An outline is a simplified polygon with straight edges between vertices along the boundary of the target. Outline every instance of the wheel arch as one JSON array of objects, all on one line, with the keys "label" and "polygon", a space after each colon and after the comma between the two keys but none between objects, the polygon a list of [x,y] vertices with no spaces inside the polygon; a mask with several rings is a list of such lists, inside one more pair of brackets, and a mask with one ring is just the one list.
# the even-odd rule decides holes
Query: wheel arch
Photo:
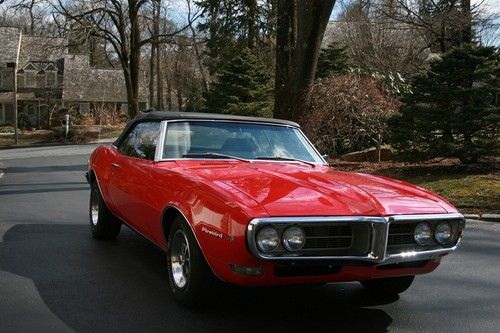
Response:
[{"label": "wheel arch", "polygon": [[179,216],[183,218],[187,222],[191,229],[193,229],[189,221],[184,213],[177,207],[173,205],[169,205],[164,208],[161,219],[161,228],[165,243],[169,249],[168,238],[169,234],[171,230],[174,220]]},{"label": "wheel arch", "polygon": [[197,235],[191,221],[190,221],[185,213],[178,207],[174,205],[170,204],[164,208],[161,219],[161,228],[167,249],[169,253],[170,245],[168,242],[168,237],[175,219],[180,216],[185,220],[191,231],[202,254],[208,266],[212,272],[217,277],[222,280],[212,266],[210,261],[207,256],[203,248],[200,243]]},{"label": "wheel arch", "polygon": [[95,173],[93,169],[89,169],[89,171],[87,173],[87,179],[89,184],[92,184],[95,180],[97,183],[97,179]]}]

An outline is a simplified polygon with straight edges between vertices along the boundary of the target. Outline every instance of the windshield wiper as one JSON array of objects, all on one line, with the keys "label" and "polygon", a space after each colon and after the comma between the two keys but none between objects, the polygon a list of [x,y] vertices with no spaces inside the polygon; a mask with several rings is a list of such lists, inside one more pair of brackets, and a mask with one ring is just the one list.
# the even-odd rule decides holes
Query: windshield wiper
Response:
[{"label": "windshield wiper", "polygon": [[183,158],[209,158],[230,159],[234,159],[236,160],[245,162],[250,163],[251,161],[247,159],[231,155],[222,154],[213,152],[207,152],[205,153],[190,153],[182,155]]},{"label": "windshield wiper", "polygon": [[275,156],[259,156],[254,158],[257,160],[269,160],[288,161],[292,161],[299,162],[310,165],[310,166],[314,167],[317,165],[314,163],[309,161],[298,159],[285,157]]}]

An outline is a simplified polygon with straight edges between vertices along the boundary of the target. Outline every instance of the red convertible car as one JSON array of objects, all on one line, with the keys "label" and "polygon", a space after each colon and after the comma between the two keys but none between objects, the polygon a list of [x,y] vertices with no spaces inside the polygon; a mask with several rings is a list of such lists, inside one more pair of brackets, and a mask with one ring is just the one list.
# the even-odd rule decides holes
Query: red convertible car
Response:
[{"label": "red convertible car", "polygon": [[183,304],[194,305],[208,288],[206,283],[216,279],[243,286],[325,283],[343,281],[359,281],[368,290],[382,294],[396,294],[408,289],[415,275],[431,272],[439,265],[441,258],[455,249],[461,240],[465,219],[449,202],[425,189],[404,182],[366,174],[342,172],[332,169],[301,131],[296,123],[283,120],[197,113],[152,112],[141,115],[129,123],[120,138],[113,144],[99,146],[90,157],[87,179],[91,186],[89,212],[92,235],[99,239],[113,239],[118,235],[122,222],[167,252],[169,278],[174,297]]}]

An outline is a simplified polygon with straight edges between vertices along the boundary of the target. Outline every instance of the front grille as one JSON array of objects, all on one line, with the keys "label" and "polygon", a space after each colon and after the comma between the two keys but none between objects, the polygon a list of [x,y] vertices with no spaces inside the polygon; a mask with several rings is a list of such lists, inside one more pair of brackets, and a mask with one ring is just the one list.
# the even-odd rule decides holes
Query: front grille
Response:
[{"label": "front grille", "polygon": [[329,225],[321,225],[317,226],[307,226],[303,227],[306,237],[306,241],[303,248],[306,249],[347,249],[352,246],[353,236],[352,227],[345,225],[341,226]]},{"label": "front grille", "polygon": [[414,230],[417,223],[406,223],[404,224],[391,224],[389,228],[388,243],[388,247],[394,246],[411,245],[415,244],[414,237]]},{"label": "front grille", "polygon": [[[444,245],[438,244],[433,238],[431,243],[425,246],[421,246],[416,243],[414,237],[414,231],[417,225],[423,221],[399,222],[394,222],[389,225],[388,241],[387,246],[387,254],[393,254],[408,251],[417,251],[430,250],[455,246],[458,239],[458,234],[460,231],[459,220],[445,220],[451,225],[452,231],[452,239],[454,239],[453,243]],[[444,220],[425,220],[425,222],[429,223],[432,229],[439,223]]]},{"label": "front grille", "polygon": [[[369,253],[371,233],[371,227],[370,223],[356,222],[322,222],[318,223],[314,222],[303,221],[294,224],[282,223],[271,223],[265,225],[271,225],[282,235],[285,229],[293,225],[297,226],[303,229],[305,234],[305,242],[303,247],[300,251],[291,252],[285,249],[282,244],[279,244],[277,249],[272,254],[277,257],[284,256],[292,256],[296,257],[305,256],[313,256],[317,257],[326,256],[365,256]],[[257,234],[260,228],[256,229]]]}]

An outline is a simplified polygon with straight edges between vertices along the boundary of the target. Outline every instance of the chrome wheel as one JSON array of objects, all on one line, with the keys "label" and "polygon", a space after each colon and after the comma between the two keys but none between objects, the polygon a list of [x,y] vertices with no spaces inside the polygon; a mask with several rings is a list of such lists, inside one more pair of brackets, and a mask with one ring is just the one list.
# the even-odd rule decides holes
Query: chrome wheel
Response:
[{"label": "chrome wheel", "polygon": [[171,269],[173,281],[176,287],[180,288],[184,288],[188,282],[190,271],[190,256],[189,243],[185,233],[183,230],[179,229],[175,233],[171,243],[170,259],[171,265]]},{"label": "chrome wheel", "polygon": [[99,212],[99,195],[97,191],[98,190],[93,190],[91,195],[90,210],[90,215],[91,221],[94,226],[96,226],[98,222]]}]

